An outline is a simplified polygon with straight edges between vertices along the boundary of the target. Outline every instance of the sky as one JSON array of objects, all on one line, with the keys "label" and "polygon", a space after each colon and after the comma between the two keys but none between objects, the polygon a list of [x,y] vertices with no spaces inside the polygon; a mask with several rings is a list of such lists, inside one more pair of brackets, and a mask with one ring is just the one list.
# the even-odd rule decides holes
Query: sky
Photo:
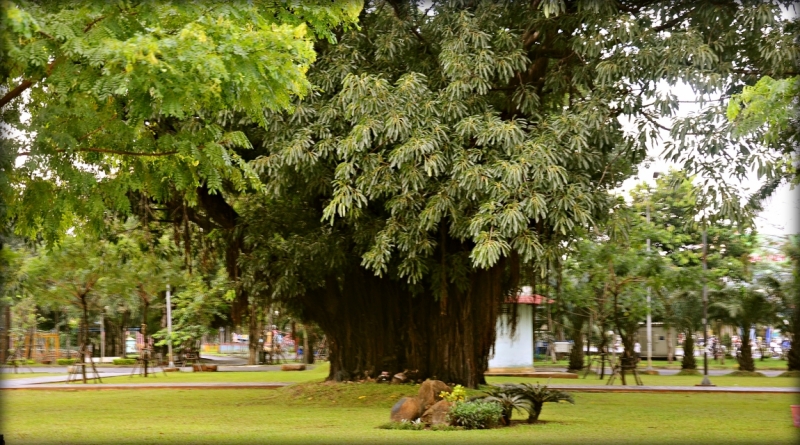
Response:
[{"label": "sky", "polygon": [[[761,234],[782,236],[800,233],[800,188],[791,189],[790,184],[782,184],[773,195],[764,202],[764,209],[755,219],[757,232]],[[622,187],[616,192],[621,192],[629,199],[627,193],[637,184],[643,181],[655,186],[654,173],[665,173],[672,169],[680,170],[680,166],[665,160],[660,156],[664,146],[660,144],[655,144],[648,149],[648,160],[639,165],[638,175],[624,181]],[[684,116],[700,109],[698,105],[692,102],[696,99],[695,94],[689,86],[684,84],[672,87],[664,86],[677,96],[681,103],[677,116]],[[747,179],[740,184],[740,188],[747,194],[755,192],[762,183],[753,172]],[[661,119],[659,123],[669,127],[669,119]],[[668,138],[667,132],[661,131],[664,141]],[[633,127],[622,121],[624,126],[632,131]]]}]

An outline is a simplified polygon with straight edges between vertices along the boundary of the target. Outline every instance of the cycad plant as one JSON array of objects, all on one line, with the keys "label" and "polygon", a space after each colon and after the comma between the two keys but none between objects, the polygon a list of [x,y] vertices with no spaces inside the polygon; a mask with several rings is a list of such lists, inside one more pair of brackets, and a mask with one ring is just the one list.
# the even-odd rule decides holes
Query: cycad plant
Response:
[{"label": "cycad plant", "polygon": [[[536,385],[526,383],[524,384],[509,384],[499,385],[493,390],[488,391],[489,395],[487,399],[491,397],[495,398],[504,408],[504,419],[505,417],[505,403],[517,405],[508,407],[508,419],[510,420],[511,412],[515,409],[524,408],[528,413],[528,423],[532,423],[538,420],[544,403],[553,403],[566,402],[574,404],[574,399],[571,394],[561,391],[552,389],[545,385],[536,384]],[[502,397],[503,401],[499,401]]]},{"label": "cycad plant", "polygon": [[723,320],[740,328],[742,332],[741,341],[741,349],[738,355],[739,371],[755,371],[755,366],[752,357],[752,352],[750,344],[750,329],[758,323],[767,323],[775,316],[775,306],[767,297],[767,292],[760,288],[747,286],[737,286],[720,291],[718,296],[721,299],[710,306]]},{"label": "cycad plant", "polygon": [[512,415],[514,410],[521,413],[523,412],[530,412],[531,408],[531,403],[522,396],[523,395],[510,393],[505,386],[501,387],[496,387],[486,391],[489,395],[482,400],[486,401],[495,402],[501,406],[502,410],[502,421],[504,425],[510,425]]}]

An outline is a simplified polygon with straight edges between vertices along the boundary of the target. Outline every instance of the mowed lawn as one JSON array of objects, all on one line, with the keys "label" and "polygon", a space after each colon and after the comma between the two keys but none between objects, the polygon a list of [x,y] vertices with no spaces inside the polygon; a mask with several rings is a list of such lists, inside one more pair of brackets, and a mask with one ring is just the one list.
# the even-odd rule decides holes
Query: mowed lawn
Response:
[{"label": "mowed lawn", "polygon": [[282,382],[293,383],[300,382],[323,381],[329,374],[329,363],[322,363],[313,369],[302,371],[246,371],[238,372],[234,371],[216,372],[174,372],[164,373],[160,370],[145,378],[139,375],[130,376],[102,377],[102,383],[124,384],[131,383],[190,383],[213,382]]},{"label": "mowed lawn", "polygon": [[57,391],[3,391],[2,412],[3,433],[8,444],[143,444],[372,443],[402,444],[417,443],[511,444],[515,443],[558,444],[584,443],[589,444],[743,443],[797,444],[798,432],[792,425],[789,405],[796,403],[796,396],[763,394],[607,394],[574,393],[576,404],[545,404],[540,424],[476,431],[400,431],[375,428],[388,420],[390,407],[402,396],[416,394],[416,385],[342,384],[306,383],[273,390],[264,389]]},{"label": "mowed lawn", "polygon": [[[169,373],[165,374],[159,371],[146,379],[140,376],[133,376],[109,377],[103,378],[103,383],[109,384],[130,383],[190,383],[213,382],[285,382],[289,383],[306,382],[321,382],[328,376],[329,368],[329,363],[321,363],[313,369],[305,371],[228,372],[191,372]],[[718,386],[728,386],[751,387],[760,386],[793,387],[800,386],[800,379],[780,377],[745,377],[711,376],[712,383]],[[643,383],[648,386],[693,386],[700,383],[702,376],[655,376],[641,375]],[[590,376],[585,379],[550,379],[550,385],[605,385],[608,379],[601,380],[595,376]],[[486,377],[489,384],[526,382],[546,384],[548,379],[517,377],[499,377]],[[627,382],[631,385],[634,381],[630,375]],[[615,386],[621,385],[620,380],[616,379]]]}]

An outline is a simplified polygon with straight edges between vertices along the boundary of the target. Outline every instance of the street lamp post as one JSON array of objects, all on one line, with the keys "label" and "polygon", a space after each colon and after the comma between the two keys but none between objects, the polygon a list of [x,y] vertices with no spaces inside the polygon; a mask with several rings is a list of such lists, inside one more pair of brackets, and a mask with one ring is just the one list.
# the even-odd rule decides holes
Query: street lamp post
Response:
[{"label": "street lamp post", "polygon": [[[646,371],[651,372],[653,371],[652,366],[652,325],[651,302],[651,290],[648,285],[647,290],[646,301],[647,305],[646,326],[647,346],[646,344],[647,362],[647,366]],[[650,217],[650,206],[651,196],[648,194],[646,209],[646,219],[648,226],[649,231]],[[651,247],[651,241],[649,235],[648,236],[646,246],[648,254],[649,254]],[[653,179],[657,179],[660,175],[660,172],[653,172]]]},{"label": "street lamp post", "polygon": [[703,282],[702,292],[703,310],[703,316],[702,320],[703,324],[703,333],[704,343],[703,348],[704,370],[704,376],[700,386],[715,386],[710,381],[708,377],[708,359],[707,355],[708,341],[708,318],[707,310],[708,306],[706,278],[707,262],[707,233],[704,220],[703,232],[702,230],[703,253],[702,258]]},{"label": "street lamp post", "polygon": [[100,330],[101,336],[100,334],[101,339],[100,343],[101,357],[101,363],[104,362],[105,354],[105,337],[106,337],[104,325],[104,311],[101,311]]},{"label": "street lamp post", "polygon": [[[652,327],[651,304],[651,290],[649,286],[647,288],[646,301],[647,305],[646,326],[647,346],[646,344],[647,362],[647,371],[652,371]],[[648,225],[648,229],[649,231],[650,215],[650,201],[648,196],[648,201],[646,211],[646,218]],[[651,241],[648,235],[646,247],[649,255],[651,245]]]},{"label": "street lamp post", "polygon": [[171,308],[171,299],[170,286],[171,285],[167,284],[166,289],[166,303],[167,317],[168,339],[168,346],[169,368],[174,368],[173,354],[172,347],[172,331]]}]

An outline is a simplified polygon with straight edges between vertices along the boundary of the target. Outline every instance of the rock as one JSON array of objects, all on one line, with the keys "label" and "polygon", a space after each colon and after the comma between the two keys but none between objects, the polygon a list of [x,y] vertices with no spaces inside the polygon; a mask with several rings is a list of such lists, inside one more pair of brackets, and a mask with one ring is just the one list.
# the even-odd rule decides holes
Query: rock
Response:
[{"label": "rock", "polygon": [[423,411],[426,410],[434,404],[443,399],[438,395],[443,391],[448,392],[452,392],[451,387],[439,380],[429,380],[424,381],[421,385],[418,393],[418,397],[422,406]]},{"label": "rock", "polygon": [[406,383],[408,380],[405,374],[406,373],[401,372],[394,375],[391,382],[393,384],[399,384]]},{"label": "rock", "polygon": [[280,367],[282,371],[302,371],[306,369],[306,365],[304,364],[284,364]]},{"label": "rock", "polygon": [[452,403],[445,400],[440,400],[426,410],[421,417],[422,422],[431,425],[444,424],[448,424],[447,415],[452,405]]},{"label": "rock", "polygon": [[397,402],[391,409],[391,421],[397,422],[406,421],[413,421],[419,418],[423,410],[418,399],[414,397],[404,397]]}]

